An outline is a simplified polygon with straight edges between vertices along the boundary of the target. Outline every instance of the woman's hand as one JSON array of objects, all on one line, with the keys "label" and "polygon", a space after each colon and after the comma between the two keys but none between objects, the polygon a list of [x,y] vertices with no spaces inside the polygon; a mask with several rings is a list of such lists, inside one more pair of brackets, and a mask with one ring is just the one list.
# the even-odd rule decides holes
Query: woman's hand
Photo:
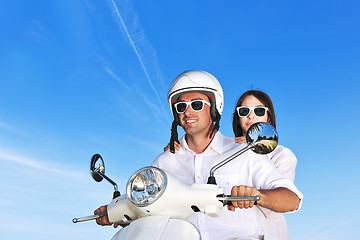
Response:
[{"label": "woman's hand", "polygon": [[241,144],[241,143],[245,143],[246,142],[246,138],[243,136],[239,137],[237,137],[235,138],[235,142]]},{"label": "woman's hand", "polygon": [[[175,141],[174,140],[175,151],[179,151],[181,148],[181,144]],[[165,147],[164,148],[164,152],[168,150],[170,150],[170,143]]]}]

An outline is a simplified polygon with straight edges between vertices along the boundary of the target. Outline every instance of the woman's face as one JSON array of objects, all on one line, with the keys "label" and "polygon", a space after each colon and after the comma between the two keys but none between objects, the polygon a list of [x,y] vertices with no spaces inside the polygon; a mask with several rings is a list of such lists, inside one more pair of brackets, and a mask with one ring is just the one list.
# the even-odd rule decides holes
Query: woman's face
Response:
[{"label": "woman's face", "polygon": [[[268,122],[268,112],[266,111],[265,115],[261,117],[256,116],[253,110],[251,110],[249,115],[245,117],[242,117],[238,116],[240,120],[240,124],[244,134],[245,135],[249,127],[253,124],[259,122]],[[241,107],[264,107],[264,106],[255,96],[251,95],[248,95],[242,102]]]}]

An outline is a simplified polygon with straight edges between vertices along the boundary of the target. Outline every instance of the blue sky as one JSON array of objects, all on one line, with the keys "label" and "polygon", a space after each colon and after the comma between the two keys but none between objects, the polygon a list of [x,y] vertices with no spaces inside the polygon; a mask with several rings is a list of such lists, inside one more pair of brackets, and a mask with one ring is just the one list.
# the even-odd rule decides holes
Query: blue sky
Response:
[{"label": "blue sky", "polygon": [[301,211],[286,215],[293,239],[338,239],[357,238],[357,217],[360,213],[356,200],[360,195],[357,190],[359,161],[356,136],[360,136],[359,121],[360,57],[360,3],[354,0],[302,1],[167,1],[72,0],[33,1],[0,1],[0,161],[2,167],[0,189],[0,231],[3,239],[109,239],[117,231],[108,227],[99,227],[93,222],[72,224],[72,218],[91,214],[94,209],[109,202],[112,194],[112,186],[106,183],[95,183],[89,175],[89,160],[94,153],[100,153],[105,159],[108,174],[117,182],[122,193],[129,176],[139,168],[151,163],[169,140],[172,119],[166,97],[169,86],[174,77],[185,70],[196,69],[208,71],[217,77],[221,83],[225,94],[225,106],[219,130],[226,135],[232,136],[231,115],[238,97],[247,89],[259,89],[268,93],[273,100],[277,117],[279,143],[292,149],[298,159],[295,183],[305,196]]}]

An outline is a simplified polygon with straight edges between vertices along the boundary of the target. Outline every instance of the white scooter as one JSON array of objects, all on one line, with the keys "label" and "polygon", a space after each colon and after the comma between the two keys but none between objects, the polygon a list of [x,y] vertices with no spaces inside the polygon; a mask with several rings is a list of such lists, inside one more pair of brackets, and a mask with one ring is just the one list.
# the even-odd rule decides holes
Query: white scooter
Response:
[{"label": "white scooter", "polygon": [[91,163],[91,169],[92,175],[95,181],[100,182],[104,178],[110,182],[114,187],[114,192],[113,199],[107,207],[107,212],[96,215],[72,219],[74,223],[90,220],[102,217],[107,215],[110,222],[116,223],[127,226],[123,228],[114,235],[113,240],[134,240],[138,239],[157,240],[197,240],[201,239],[200,234],[196,227],[184,219],[197,212],[205,213],[213,217],[219,216],[223,207],[233,201],[256,201],[260,200],[260,196],[250,197],[233,197],[223,194],[223,188],[217,187],[214,172],[219,168],[232,160],[241,154],[250,149],[259,154],[267,154],[277,147],[278,136],[276,131],[269,123],[256,123],[249,128],[246,136],[247,146],[216,165],[211,169],[208,184],[194,184],[190,185],[182,182],[173,175],[161,169],[154,167],[146,167],[139,170],[131,176],[127,184],[126,194],[120,195],[117,185],[109,178],[105,174],[104,162],[102,158],[99,154],[95,154],[92,158]]}]

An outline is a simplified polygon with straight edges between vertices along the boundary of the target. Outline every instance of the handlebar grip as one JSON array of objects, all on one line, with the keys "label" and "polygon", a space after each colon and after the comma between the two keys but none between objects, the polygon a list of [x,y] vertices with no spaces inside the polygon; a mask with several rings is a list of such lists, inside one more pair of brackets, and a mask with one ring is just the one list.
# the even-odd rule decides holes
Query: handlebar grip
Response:
[{"label": "handlebar grip", "polygon": [[75,218],[72,220],[73,222],[74,223],[86,221],[92,220],[103,217],[103,216],[107,216],[107,212],[102,212],[102,213],[94,215],[84,217],[76,218]]},{"label": "handlebar grip", "polygon": [[234,197],[230,195],[226,195],[222,194],[220,195],[218,195],[217,198],[218,200],[223,202],[225,206],[226,205],[232,206],[232,201],[255,201],[255,203],[253,204],[257,205],[257,201],[261,200],[259,195],[254,196],[250,196]]},{"label": "handlebar grip", "polygon": [[[232,201],[226,201],[226,205],[231,206],[232,206]],[[257,201],[256,202],[255,200],[254,205],[257,205]]]}]

